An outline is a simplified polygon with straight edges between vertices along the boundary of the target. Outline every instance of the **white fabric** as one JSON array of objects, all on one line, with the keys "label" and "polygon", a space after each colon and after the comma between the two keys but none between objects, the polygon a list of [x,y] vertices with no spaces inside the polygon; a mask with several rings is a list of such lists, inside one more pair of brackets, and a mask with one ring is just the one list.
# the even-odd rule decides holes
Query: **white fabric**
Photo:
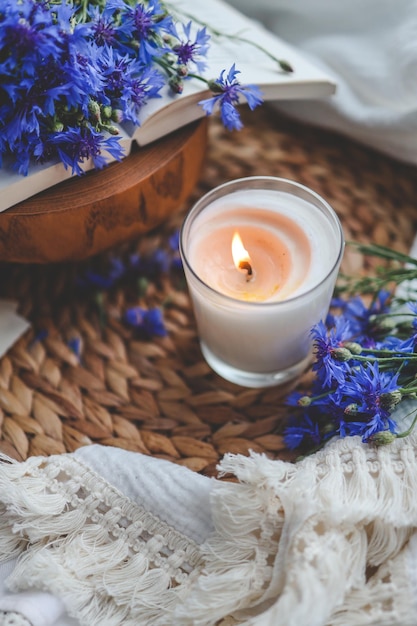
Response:
[{"label": "white fabric", "polygon": [[417,0],[352,0],[348,3],[331,0],[259,0],[229,0],[236,8],[263,22],[271,30],[314,60],[333,77],[337,85],[337,93],[328,100],[279,103],[279,108],[306,121],[337,130],[399,159],[417,163]]},{"label": "white fabric", "polygon": [[[164,461],[157,462],[151,457],[132,456],[122,449],[117,450],[110,448],[102,449],[98,457],[94,446],[85,446],[77,450],[73,455],[87,465],[129,498],[138,502],[147,510],[197,542],[201,543],[213,529],[210,516],[209,497],[212,482],[199,474],[192,474],[192,481],[186,468]],[[186,517],[183,511],[187,511]]]},{"label": "white fabric", "polygon": [[[79,449],[73,456],[95,471],[118,490],[147,510],[192,539],[201,543],[213,529],[210,513],[209,495],[213,481],[173,464],[150,457],[132,454],[116,448],[93,446],[87,446]],[[15,617],[11,623],[10,612],[24,616],[31,626],[77,626],[79,621],[69,617],[62,602],[54,595],[40,592],[10,593],[3,583],[15,568],[17,558],[0,564],[0,626],[20,626]]]},{"label": "white fabric", "polygon": [[[31,458],[24,463],[0,463],[0,553],[17,559],[2,570],[10,570],[7,584],[15,594],[0,598],[0,611],[17,611],[34,626],[106,625],[206,626],[240,624],[270,626],[414,626],[417,622],[417,438],[415,434],[380,449],[364,445],[356,437],[333,442],[324,450],[294,465],[254,455],[250,458],[228,455],[222,462],[223,471],[237,475],[239,483],[208,479],[160,460],[107,447],[91,446],[74,454]],[[155,513],[166,474],[171,474],[162,520]],[[188,522],[196,498],[205,513]],[[169,523],[182,517],[183,533]],[[64,604],[73,621],[60,612]],[[163,483],[153,482],[158,475]]]},{"label": "white fabric", "polygon": [[62,623],[61,618],[65,611],[64,605],[59,598],[48,593],[36,592],[22,592],[18,594],[10,594],[6,595],[1,598],[1,610],[7,613],[13,612],[21,614],[33,626],[51,626],[57,623]]}]

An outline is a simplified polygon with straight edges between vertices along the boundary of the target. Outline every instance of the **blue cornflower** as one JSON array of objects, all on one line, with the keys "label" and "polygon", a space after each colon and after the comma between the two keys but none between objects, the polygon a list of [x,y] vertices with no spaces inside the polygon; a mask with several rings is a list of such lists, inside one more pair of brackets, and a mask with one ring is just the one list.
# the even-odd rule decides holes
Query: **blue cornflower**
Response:
[{"label": "blue cornflower", "polygon": [[174,252],[178,252],[179,248],[180,231],[176,230],[169,238],[168,242],[170,249]]},{"label": "blue cornflower", "polygon": [[148,67],[144,69],[140,75],[125,82],[121,101],[126,119],[131,121],[137,123],[139,111],[150,98],[160,97],[159,93],[165,83],[163,76],[156,69]]},{"label": "blue cornflower", "polygon": [[262,95],[260,89],[254,85],[250,85],[242,86],[235,77],[240,73],[236,68],[234,63],[225,77],[225,70],[222,71],[218,79],[210,83],[210,88],[216,95],[210,98],[200,101],[199,104],[203,109],[207,115],[211,115],[216,104],[220,107],[221,119],[226,128],[230,130],[237,130],[241,129],[243,125],[238,112],[235,107],[240,103],[243,96],[246,100],[251,110],[262,103]]},{"label": "blue cornflower", "polygon": [[387,291],[380,291],[369,307],[363,301],[359,296],[354,297],[345,302],[338,302],[342,309],[343,315],[350,323],[351,333],[355,340],[366,345],[373,345],[374,326],[371,319],[376,315],[380,315],[389,312],[389,301],[391,294]]},{"label": "blue cornflower", "polygon": [[98,67],[103,79],[104,88],[103,93],[105,97],[103,101],[110,104],[113,108],[117,108],[123,111],[123,120],[131,120],[134,124],[138,124],[138,115],[141,109],[150,98],[159,97],[159,92],[164,84],[164,79],[158,70],[151,67],[143,68],[136,59],[131,57],[127,54],[122,55],[115,49],[106,45],[101,48],[100,58],[98,62]]},{"label": "blue cornflower", "polygon": [[123,277],[126,272],[126,266],[120,258],[112,257],[108,269],[104,272],[100,273],[89,267],[78,280],[78,284],[82,287],[94,287],[100,290],[103,289],[110,289],[118,281]]},{"label": "blue cornflower", "polygon": [[366,362],[355,367],[351,372],[348,380],[344,382],[339,391],[349,398],[349,402],[355,402],[358,408],[358,413],[362,414],[362,428],[360,434],[365,442],[373,435],[378,432],[389,429],[391,432],[395,432],[396,424],[390,417],[392,407],[382,399],[389,394],[399,391],[398,378],[400,373],[386,372],[380,372],[378,363]]},{"label": "blue cornflower", "polygon": [[118,280],[123,277],[126,272],[126,268],[125,264],[121,258],[117,257],[112,257],[109,264],[108,275],[114,282]]},{"label": "blue cornflower", "polygon": [[106,151],[118,161],[124,156],[122,148],[117,137],[106,137],[90,128],[74,128],[55,134],[50,140],[50,144],[55,147],[60,159],[63,163],[65,167],[70,167],[73,173],[79,175],[84,172],[80,165],[91,158],[95,167],[100,170],[106,163],[106,159],[102,151]]},{"label": "blue cornflower", "polygon": [[315,362],[313,365],[313,371],[316,371],[320,382],[325,388],[330,388],[335,384],[341,384],[345,379],[347,368],[346,362],[340,361],[334,358],[335,350],[342,347],[344,341],[351,337],[350,326],[349,322],[342,318],[336,318],[334,327],[328,330],[322,320],[312,329],[311,333],[313,340],[315,352]]},{"label": "blue cornflower", "polygon": [[172,252],[171,264],[172,268],[177,270],[182,268],[182,260],[179,251],[179,240],[180,234],[178,229],[170,237],[168,242],[170,248]]},{"label": "blue cornflower", "polygon": [[49,333],[49,332],[46,328],[42,328],[37,331],[30,344],[31,345],[33,345],[37,343],[42,341],[48,337]]},{"label": "blue cornflower", "polygon": [[20,103],[15,108],[13,112],[13,116],[6,120],[3,117],[3,126],[1,131],[9,146],[13,150],[19,149],[21,143],[23,147],[22,138],[23,130],[26,134],[26,142],[37,139],[40,132],[40,121],[42,117],[42,110],[40,106],[29,101]]},{"label": "blue cornflower", "polygon": [[89,99],[97,97],[98,100],[105,88],[105,78],[101,70],[102,48],[99,48],[95,43],[90,41],[82,52],[78,50],[71,58],[71,63],[68,63],[68,70],[71,81],[80,92],[69,105],[75,108],[87,109]]},{"label": "blue cornflower", "polygon": [[190,41],[192,24],[190,20],[189,24],[183,25],[183,29],[186,40],[174,46],[173,50],[177,56],[178,62],[180,65],[187,66],[191,63],[194,64],[199,73],[203,73],[207,64],[200,58],[205,56],[208,52],[210,36],[206,31],[205,27],[197,31],[194,42]]},{"label": "blue cornflower", "polygon": [[[407,353],[410,354],[414,353],[417,345],[417,333],[413,333],[409,338],[403,339],[393,336],[386,337],[382,342],[378,342],[375,346],[379,349],[386,349],[395,351],[401,354]],[[405,363],[407,358],[404,358]]]},{"label": "blue cornflower", "polygon": [[131,75],[131,67],[133,62],[128,54],[120,54],[118,50],[106,45],[100,49],[100,56],[98,60],[99,71],[103,78],[104,88],[105,93],[108,94],[108,102],[112,102],[110,100],[119,98],[123,92],[127,77]]},{"label": "blue cornflower", "polygon": [[152,61],[152,57],[160,56],[169,51],[164,42],[164,35],[169,35],[175,36],[175,29],[173,20],[171,16],[167,14],[161,4],[158,0],[150,0],[145,4],[140,2],[131,7],[120,1],[122,8],[121,13],[126,31],[129,31],[129,38],[139,42],[139,60],[146,65]]},{"label": "blue cornflower", "polygon": [[168,254],[162,249],[157,249],[151,254],[145,256],[141,256],[138,254],[131,255],[130,260],[130,267],[143,276],[149,278],[155,278],[168,272],[170,265],[170,259]]},{"label": "blue cornflower", "polygon": [[317,400],[312,400],[312,410],[318,413],[321,417],[326,416],[327,422],[326,439],[335,435],[342,437],[353,434],[352,429],[354,423],[352,420],[357,416],[357,407],[351,399],[342,394],[341,386],[336,388],[333,392]]},{"label": "blue cornflower", "polygon": [[107,276],[94,271],[95,270],[87,270],[78,280],[78,284],[82,287],[93,287],[99,289],[108,289],[112,287],[114,283],[112,279]]},{"label": "blue cornflower", "polygon": [[91,30],[93,39],[98,46],[103,46],[105,45],[112,46],[117,44],[117,39],[118,31],[113,19],[113,16],[109,16],[100,11],[99,7],[94,6],[89,9],[89,13],[91,20]]},{"label": "blue cornflower", "polygon": [[315,447],[321,444],[323,440],[318,422],[314,420],[308,412],[304,412],[301,416],[297,416],[297,418],[291,418],[284,430],[284,442],[287,447],[292,450],[297,448],[306,443],[309,446],[313,445]]},{"label": "blue cornflower", "polygon": [[312,330],[316,354],[316,361],[313,368],[317,373],[309,395],[302,399],[300,393],[293,394],[287,403],[303,410],[310,420],[306,425],[303,416],[299,430],[291,431],[294,445],[303,441],[304,433],[317,424],[324,444],[328,436],[360,436],[363,442],[373,442],[377,445],[385,445],[408,432],[398,435],[396,422],[392,415],[394,408],[408,395],[415,395],[417,331],[417,304],[414,300],[408,305],[412,315],[407,317],[402,308],[391,310],[391,295],[387,292],[380,292],[368,309],[360,298],[356,297],[347,302],[334,300],[332,304],[342,310],[342,315],[328,315],[326,322],[331,325],[328,331],[322,322]]},{"label": "blue cornflower", "polygon": [[77,8],[71,4],[61,3],[53,7],[54,22],[59,30],[60,38],[64,46],[67,46],[71,54],[84,53],[88,45],[90,37],[92,33],[92,27],[91,23],[78,22],[76,19]]},{"label": "blue cornflower", "polygon": [[80,337],[73,337],[68,340],[68,346],[74,353],[77,357],[79,361],[81,357],[81,353],[82,345]]},{"label": "blue cornflower", "polygon": [[[88,94],[93,90],[89,81],[90,71],[86,75],[81,53],[71,56],[63,52],[62,56],[56,59],[46,59],[39,65],[36,80],[24,100],[26,103],[33,102],[38,103],[42,107],[43,119],[47,115],[52,117],[64,104],[67,109],[87,110]],[[103,87],[101,83],[94,80],[92,84],[99,89]],[[90,53],[89,65],[92,66]]]},{"label": "blue cornflower", "polygon": [[[23,71],[26,76],[34,76],[38,65],[41,60],[57,54],[60,50],[60,30],[53,22],[52,16],[41,3],[37,3],[31,0],[22,0],[22,2],[9,1],[3,2],[0,18],[0,48],[3,52],[1,59],[0,72],[4,71],[10,75],[16,70]],[[23,60],[23,68],[19,68]]]},{"label": "blue cornflower", "polygon": [[[174,87],[172,81],[175,70],[180,83],[192,64],[201,75],[205,66],[203,57],[208,51],[209,37],[205,28],[196,29],[193,35],[191,22],[181,25],[184,34],[179,37],[173,18],[161,0],[138,1],[110,0],[82,8],[79,3],[51,2],[44,0],[0,0],[0,167],[4,155],[14,157],[13,167],[23,174],[27,174],[32,161],[44,162],[58,157],[77,174],[82,173],[82,164],[90,158],[98,169],[107,162],[100,152],[105,151],[118,160],[123,155],[115,137],[107,137],[106,133],[118,133],[112,122],[128,121],[140,125],[140,111],[148,100],[159,96],[162,87]],[[224,70],[219,79],[212,84],[224,121],[228,128],[242,127],[235,105],[245,96],[252,109],[261,102],[259,89],[251,86],[241,87],[236,79],[237,72],[233,66],[227,75]]]},{"label": "blue cornflower", "polygon": [[294,407],[300,407],[299,400],[306,395],[298,391],[292,391],[287,395],[286,400],[286,405]]},{"label": "blue cornflower", "polygon": [[414,302],[411,301],[407,303],[407,305],[413,315],[412,325],[417,331],[417,301],[415,302]]},{"label": "blue cornflower", "polygon": [[128,324],[144,332],[148,335],[166,336],[167,332],[164,324],[162,312],[160,308],[145,309],[139,306],[128,309],[125,313],[124,319]]}]

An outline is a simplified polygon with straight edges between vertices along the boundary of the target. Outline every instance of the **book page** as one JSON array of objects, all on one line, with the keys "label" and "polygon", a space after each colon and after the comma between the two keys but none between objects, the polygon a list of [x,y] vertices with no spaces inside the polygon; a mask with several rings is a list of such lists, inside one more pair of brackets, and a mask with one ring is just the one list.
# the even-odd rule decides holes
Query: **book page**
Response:
[{"label": "book page", "polygon": [[6,300],[0,300],[0,357],[3,356],[26,331],[30,327],[30,323],[20,315],[17,313],[18,303],[14,301]]},{"label": "book page", "polygon": [[[217,78],[223,68],[227,71],[234,61],[241,73],[239,79],[241,83],[251,83],[262,86],[266,99],[286,97],[283,86],[292,85],[300,85],[299,97],[305,98],[329,95],[335,91],[335,85],[328,75],[294,48],[269,31],[261,24],[252,20],[221,0],[176,0],[174,7],[179,16],[184,15],[186,20],[195,18],[194,23],[197,27],[198,21],[209,25],[208,32],[211,30],[220,32],[221,36],[212,35],[211,44],[208,56],[208,65],[205,78]],[[271,53],[275,58],[287,60],[295,71],[291,74],[281,71],[274,60],[265,53]],[[241,39],[247,39],[255,44],[246,43]],[[314,87],[320,85],[319,91]],[[264,51],[256,47],[260,46]]]},{"label": "book page", "polygon": [[[207,67],[203,77],[216,80],[224,69],[227,73],[234,62],[240,73],[238,77],[241,84],[255,84],[260,87],[265,100],[284,99],[304,99],[324,97],[334,94],[336,86],[326,73],[311,62],[291,46],[268,31],[260,24],[248,18],[221,0],[177,0],[171,7],[180,21],[186,23],[191,19],[195,29],[207,24],[209,33],[212,28],[210,47],[207,57]],[[133,136],[140,145],[144,145],[169,131],[204,115],[204,111],[198,105],[198,101],[210,95],[204,83],[191,79],[184,81],[184,91],[181,95],[173,96],[166,90],[161,100],[157,99],[148,103],[139,116],[140,126],[133,132]],[[277,62],[256,46],[261,47],[276,58],[287,61],[295,70],[291,73],[282,71]],[[216,36],[213,31],[221,32],[221,36]],[[171,124],[167,117],[172,117]]]},{"label": "book page", "polygon": [[[335,91],[335,85],[326,74],[296,50],[269,32],[261,25],[248,18],[221,0],[176,0],[167,4],[174,17],[186,24],[191,20],[195,30],[205,25],[211,34],[211,40],[207,58],[207,68],[203,77],[216,80],[224,69],[227,73],[234,62],[240,73],[237,78],[241,84],[255,84],[260,87],[265,100],[327,97]],[[145,145],[205,115],[204,111],[197,102],[210,95],[205,84],[197,79],[186,79],[184,83],[184,92],[176,96],[166,85],[161,91],[161,97],[149,100],[141,111],[138,119],[139,127],[130,123],[119,127],[121,140],[124,151],[128,156],[133,140],[140,145]],[[72,172],[57,161],[31,166],[28,176],[21,176],[5,163],[0,170],[0,212],[72,176]],[[278,58],[286,60],[295,70],[291,73],[283,72],[275,61],[255,46],[233,38],[236,36],[251,40]],[[94,166],[91,162],[83,163],[83,168],[86,172]],[[221,36],[216,36],[210,29],[221,32]]]}]

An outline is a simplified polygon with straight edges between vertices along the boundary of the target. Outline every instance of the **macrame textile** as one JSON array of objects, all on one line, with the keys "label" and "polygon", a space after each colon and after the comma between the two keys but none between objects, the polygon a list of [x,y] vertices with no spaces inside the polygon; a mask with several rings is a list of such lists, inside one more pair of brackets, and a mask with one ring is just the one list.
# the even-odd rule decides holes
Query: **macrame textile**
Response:
[{"label": "macrame textile", "polygon": [[[238,482],[209,479],[168,462],[108,447],[86,446],[73,454],[31,458],[19,464],[4,458],[0,466],[0,551],[4,559],[18,559],[6,582],[10,592],[0,600],[0,611],[8,603],[0,624],[14,625],[10,601],[24,593],[41,593],[60,602],[74,622],[87,626],[145,625],[154,626],[205,626],[243,624],[258,626],[414,626],[417,622],[417,465],[416,452],[417,438],[415,434],[378,449],[352,437],[331,442],[325,449],[295,464],[271,460],[261,455],[226,455],[221,464],[223,473],[236,475]],[[53,621],[38,621],[33,626],[62,625],[62,617]]]}]

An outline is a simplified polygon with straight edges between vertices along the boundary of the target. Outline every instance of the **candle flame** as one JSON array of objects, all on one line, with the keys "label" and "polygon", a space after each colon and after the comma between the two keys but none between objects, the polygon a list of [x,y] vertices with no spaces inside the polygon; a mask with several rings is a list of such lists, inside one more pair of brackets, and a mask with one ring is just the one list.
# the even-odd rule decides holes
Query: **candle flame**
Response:
[{"label": "candle flame", "polygon": [[248,280],[249,280],[253,273],[252,266],[252,262],[248,252],[245,248],[238,232],[235,232],[232,239],[232,255],[235,266],[239,271],[245,272]]}]

